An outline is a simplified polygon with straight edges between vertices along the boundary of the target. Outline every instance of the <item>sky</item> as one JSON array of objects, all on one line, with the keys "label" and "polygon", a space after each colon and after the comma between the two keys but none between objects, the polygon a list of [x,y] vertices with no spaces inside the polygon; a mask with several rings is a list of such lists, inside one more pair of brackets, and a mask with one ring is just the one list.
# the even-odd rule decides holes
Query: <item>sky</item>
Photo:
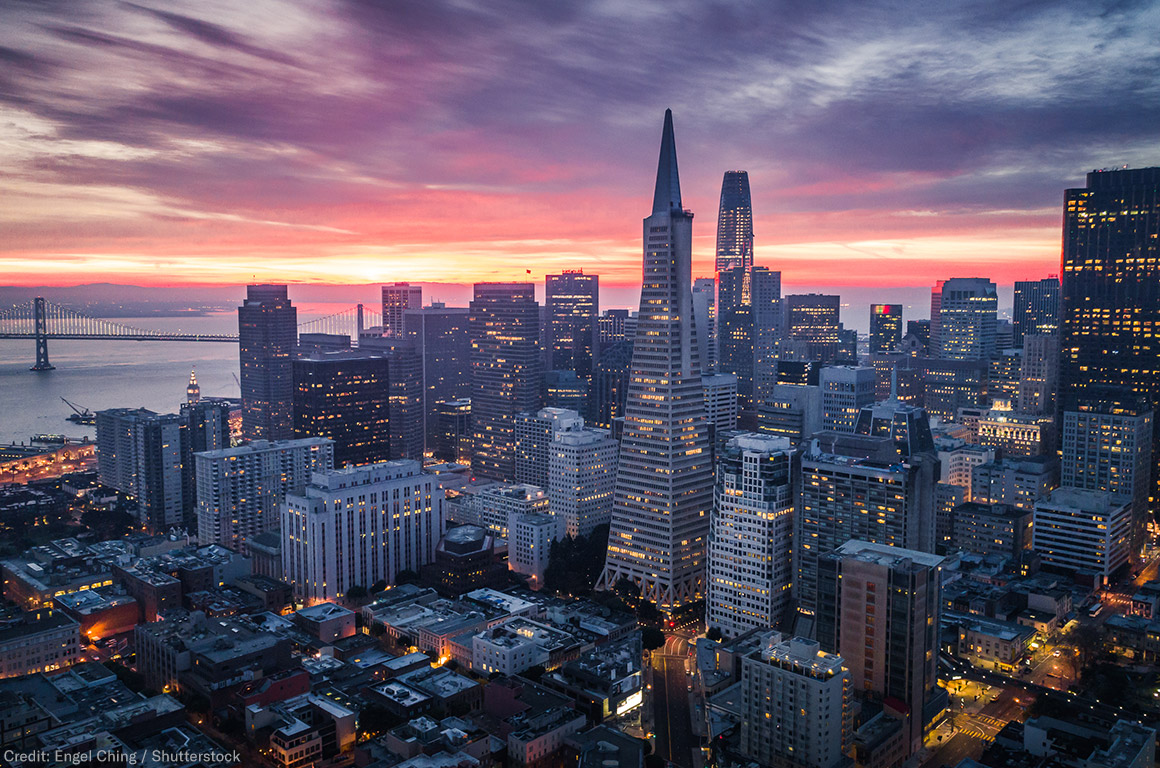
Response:
[{"label": "sky", "polygon": [[605,286],[640,284],[642,219],[649,213],[664,109],[673,108],[684,203],[694,211],[694,273],[710,275],[721,177],[726,169],[748,170],[753,194],[756,263],[780,270],[788,285],[926,285],[950,276],[984,275],[1003,283],[1058,273],[1062,193],[1094,168],[1160,165],[1160,4],[1148,2],[762,2],[466,0],[260,0],[184,3],[77,0],[0,0],[0,284],[69,285],[97,282],[166,285],[272,282],[365,283],[401,280],[453,283],[535,278],[570,267],[600,274]]}]

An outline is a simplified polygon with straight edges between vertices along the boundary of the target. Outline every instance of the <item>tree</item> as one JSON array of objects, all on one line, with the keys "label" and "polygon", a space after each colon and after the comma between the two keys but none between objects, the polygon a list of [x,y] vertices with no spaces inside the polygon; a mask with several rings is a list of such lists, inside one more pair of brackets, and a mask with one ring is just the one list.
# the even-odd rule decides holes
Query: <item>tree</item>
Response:
[{"label": "tree", "polygon": [[396,573],[395,581],[396,585],[411,584],[417,584],[420,580],[420,575],[414,571],[409,569],[405,569]]},{"label": "tree", "polygon": [[1078,653],[1079,672],[1082,672],[1099,652],[1103,649],[1104,631],[1099,625],[1082,623],[1078,623],[1064,635],[1064,642],[1073,646]]},{"label": "tree", "polygon": [[722,638],[722,634],[720,629],[716,626],[712,626],[707,633],[707,638],[712,641],[716,642],[720,642]]},{"label": "tree", "polygon": [[350,600],[359,600],[367,597],[368,593],[365,587],[356,584],[351,586],[346,593],[346,598]]},{"label": "tree", "polygon": [[542,665],[534,665],[521,672],[522,676],[535,682],[539,682],[546,671]]},{"label": "tree", "polygon": [[374,736],[384,732],[401,724],[402,720],[394,715],[382,705],[371,703],[361,709],[358,716],[358,733]]},{"label": "tree", "polygon": [[585,596],[591,594],[604,566],[608,537],[608,524],[596,527],[588,537],[566,537],[551,544],[549,564],[545,572],[545,590],[556,595]]},{"label": "tree", "polygon": [[653,627],[645,627],[642,631],[642,646],[644,650],[649,651],[662,647],[665,643],[665,635],[660,630]]},{"label": "tree", "polygon": [[374,594],[384,591],[387,586],[386,580],[379,580],[372,585],[369,589],[370,594]]}]

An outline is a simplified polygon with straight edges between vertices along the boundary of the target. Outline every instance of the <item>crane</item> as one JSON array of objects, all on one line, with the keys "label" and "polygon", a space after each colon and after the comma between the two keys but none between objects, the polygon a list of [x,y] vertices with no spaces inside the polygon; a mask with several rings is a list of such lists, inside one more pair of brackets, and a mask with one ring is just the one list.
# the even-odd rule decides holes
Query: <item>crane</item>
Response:
[{"label": "crane", "polygon": [[68,421],[84,425],[95,425],[95,415],[87,408],[79,407],[62,397],[60,399],[75,412],[66,417]]}]

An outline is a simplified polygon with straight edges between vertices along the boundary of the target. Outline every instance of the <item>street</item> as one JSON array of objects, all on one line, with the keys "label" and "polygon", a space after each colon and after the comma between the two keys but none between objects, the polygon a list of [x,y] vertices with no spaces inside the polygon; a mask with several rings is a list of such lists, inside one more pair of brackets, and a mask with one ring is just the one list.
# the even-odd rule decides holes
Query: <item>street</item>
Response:
[{"label": "street", "polygon": [[[658,650],[652,653],[654,713],[657,755],[683,768],[698,768],[702,761],[694,759],[700,755],[699,740],[692,728],[689,685],[689,677],[686,671],[687,654],[673,655]],[[666,652],[670,644],[666,641]]]}]

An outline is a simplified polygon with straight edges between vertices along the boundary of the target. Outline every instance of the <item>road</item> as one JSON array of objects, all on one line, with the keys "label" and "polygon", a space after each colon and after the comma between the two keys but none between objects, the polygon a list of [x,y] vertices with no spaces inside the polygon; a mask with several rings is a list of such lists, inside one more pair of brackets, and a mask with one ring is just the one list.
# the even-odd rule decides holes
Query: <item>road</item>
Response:
[{"label": "road", "polygon": [[971,702],[952,695],[948,714],[957,731],[949,741],[938,748],[923,763],[923,768],[938,768],[943,765],[954,766],[964,758],[977,758],[1008,721],[1022,719],[1023,708],[1030,702],[1028,695],[1019,689],[1004,688],[990,699],[978,712],[973,713],[965,711]]},{"label": "road", "polygon": [[689,690],[689,679],[685,666],[687,655],[671,655],[659,651],[652,653],[654,714],[657,755],[683,768],[696,768],[693,751],[699,749],[698,740],[692,729]]}]

